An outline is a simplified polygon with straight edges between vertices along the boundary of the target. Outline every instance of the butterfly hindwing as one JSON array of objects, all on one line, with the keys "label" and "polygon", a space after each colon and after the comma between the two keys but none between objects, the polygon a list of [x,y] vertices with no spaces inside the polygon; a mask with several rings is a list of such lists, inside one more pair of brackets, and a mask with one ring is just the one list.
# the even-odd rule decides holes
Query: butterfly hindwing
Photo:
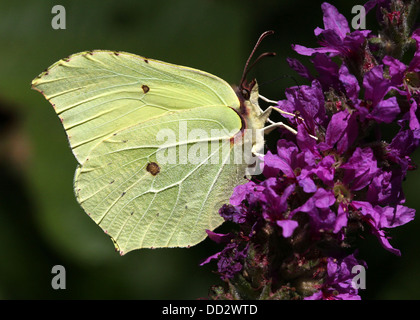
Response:
[{"label": "butterfly hindwing", "polygon": [[[100,143],[93,149],[85,163],[78,169],[75,179],[75,188],[78,200],[95,222],[117,242],[120,252],[124,252],[143,247],[182,247],[194,245],[206,237],[205,229],[212,230],[223,222],[217,213],[222,204],[226,202],[236,184],[243,182],[239,173],[245,169],[234,162],[230,134],[238,126],[236,112],[221,106],[192,109],[174,114],[170,114],[135,125]],[[187,141],[178,135],[184,128],[180,129],[180,125],[188,127],[187,131],[190,135],[194,130],[223,129],[218,136],[191,138]],[[159,144],[153,142],[161,129],[171,129],[176,135],[175,140]],[[186,153],[189,158],[182,160]]]}]

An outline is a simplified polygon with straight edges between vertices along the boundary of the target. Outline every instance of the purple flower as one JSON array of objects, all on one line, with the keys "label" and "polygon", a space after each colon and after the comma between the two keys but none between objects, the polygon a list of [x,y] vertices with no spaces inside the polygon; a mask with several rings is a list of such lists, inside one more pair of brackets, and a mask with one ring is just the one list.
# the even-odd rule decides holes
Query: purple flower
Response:
[{"label": "purple flower", "polygon": [[240,249],[236,243],[230,243],[219,253],[218,258],[219,260],[217,264],[218,266],[218,271],[222,274],[222,278],[226,279],[230,279],[234,277],[237,273],[241,271],[243,267],[243,261],[246,257],[247,253],[247,247]]},{"label": "purple flower", "polygon": [[288,208],[287,200],[295,190],[295,184],[289,184],[286,180],[271,177],[262,182],[262,184],[265,188],[263,192],[265,196],[265,200],[264,206],[263,217],[267,220],[276,220],[281,219]]},{"label": "purple flower", "polygon": [[290,67],[294,70],[301,76],[311,81],[315,79],[316,78],[312,76],[311,73],[308,68],[301,63],[298,59],[292,58],[287,58],[287,61]]},{"label": "purple flower", "polygon": [[236,186],[232,195],[230,199],[230,203],[237,206],[241,204],[243,200],[245,200],[246,196],[250,193],[263,191],[264,187],[259,185],[252,181],[249,181],[248,183],[241,185]]},{"label": "purple flower", "polygon": [[414,168],[410,157],[408,156],[420,145],[420,129],[412,130],[405,130],[401,129],[391,142],[386,148],[386,159],[399,165],[401,168],[404,175],[406,174],[407,170],[410,170]]},{"label": "purple flower", "polygon": [[267,153],[264,157],[264,169],[263,174],[267,177],[277,177],[281,172],[285,177],[295,179],[296,178],[294,170],[299,165],[300,159],[298,159],[299,151],[296,145],[292,142],[284,140],[279,140],[277,146],[277,155],[275,155],[269,151]]},{"label": "purple flower", "polygon": [[[325,124],[327,120],[325,108],[325,101],[323,91],[320,83],[315,79],[310,86],[293,87],[286,90],[286,100],[282,100],[278,102],[278,107],[282,110],[292,113],[298,113],[300,118],[304,119],[304,124],[309,134],[314,134],[317,127]],[[296,120],[292,119],[292,122],[296,123]],[[284,116],[289,118],[292,116]]]},{"label": "purple flower", "polygon": [[417,113],[418,106],[420,102],[419,94],[420,90],[418,84],[420,80],[419,71],[420,73],[420,29],[416,29],[413,33],[411,38],[415,40],[416,44],[416,50],[412,59],[408,66],[401,62],[399,60],[389,56],[385,56],[382,61],[385,66],[387,66],[390,79],[390,84],[392,85],[392,89],[395,89],[400,95],[405,96],[409,105],[409,109],[405,116],[405,118],[409,120],[409,125],[410,129],[415,130],[420,128],[420,124],[418,120]]},{"label": "purple flower", "polygon": [[328,91],[331,88],[338,90],[337,84],[339,83],[338,74],[339,70],[339,66],[330,58],[326,54],[320,53],[316,53],[312,55],[311,63],[312,62],[315,68],[318,73],[317,79],[321,84],[324,91]]},{"label": "purple flower", "polygon": [[403,63],[396,59],[390,56],[385,56],[382,60],[383,64],[388,67],[388,71],[390,78],[390,84],[395,87],[397,87],[403,85],[403,82],[407,68],[407,66]]},{"label": "purple flower", "polygon": [[347,110],[343,110],[336,113],[332,116],[326,132],[325,138],[325,142],[320,145],[320,147],[323,151],[327,150],[336,149],[339,154],[341,154],[348,150],[353,144],[358,134],[358,125],[355,113],[351,113]]},{"label": "purple flower", "polygon": [[415,40],[416,42],[416,50],[412,59],[411,60],[409,65],[407,69],[408,72],[420,72],[420,28],[417,28],[412,34],[411,38]]},{"label": "purple flower", "polygon": [[226,221],[231,221],[238,224],[244,223],[246,220],[246,213],[240,210],[236,207],[232,205],[227,205],[225,203],[219,211],[219,213],[225,220]]},{"label": "purple flower", "polygon": [[211,240],[217,243],[228,243],[233,237],[234,236],[230,233],[226,234],[216,233],[212,231],[208,230],[206,230],[206,232]]},{"label": "purple flower", "polygon": [[352,105],[357,103],[360,89],[360,87],[356,77],[352,74],[349,71],[349,70],[345,64],[342,64],[339,70],[339,80],[343,89],[345,89],[341,91],[347,96]]},{"label": "purple flower", "polygon": [[371,31],[369,30],[358,30],[351,32],[347,21],[345,17],[339,13],[335,7],[327,3],[323,3],[321,6],[324,14],[323,20],[325,29],[319,28],[319,27],[315,29],[315,35],[322,40],[319,41],[322,47],[313,49],[298,45],[291,46],[295,51],[302,55],[310,56],[316,53],[330,53],[332,56],[339,55],[343,57],[350,58],[360,54],[360,50],[362,45]]},{"label": "purple flower", "polygon": [[240,249],[240,243],[233,241],[233,234],[218,234],[211,231],[207,230],[209,237],[214,241],[218,243],[225,243],[226,245],[223,250],[203,260],[200,264],[200,266],[208,263],[213,260],[218,260],[218,270],[222,277],[222,279],[230,279],[234,277],[242,269],[243,261],[247,254],[248,247],[244,246]]},{"label": "purple flower", "polygon": [[342,259],[328,258],[327,265],[327,275],[319,291],[308,297],[305,297],[305,300],[359,300],[361,299],[358,293],[358,289],[354,288],[355,286],[352,281],[355,276],[352,272],[354,266],[359,265],[365,268],[367,264],[363,261],[358,261],[353,254]]},{"label": "purple flower", "polygon": [[335,169],[335,158],[331,155],[327,155],[319,162],[315,165],[308,169],[303,169],[300,176],[308,176],[317,178],[321,180],[325,185],[329,187],[333,187],[334,183]]},{"label": "purple flower", "polygon": [[363,216],[365,221],[370,225],[372,234],[376,235],[383,247],[389,251],[397,255],[401,255],[400,250],[393,248],[389,242],[388,238],[383,228],[391,228],[400,226],[414,219],[415,210],[401,205],[397,205],[396,208],[390,207],[372,206],[369,202],[359,201],[352,201],[352,207],[359,211]]},{"label": "purple flower", "polygon": [[391,80],[384,78],[383,68],[382,64],[373,68],[366,74],[363,81],[363,85],[365,89],[365,99],[358,105],[356,107],[362,120],[366,119],[372,119],[379,122],[391,123],[400,112],[400,109],[396,97],[385,99],[384,98],[387,93],[391,88]]},{"label": "purple flower", "polygon": [[391,171],[385,171],[381,172],[373,178],[371,183],[370,183],[366,194],[366,198],[368,202],[374,205],[384,205],[388,204],[395,205],[404,202],[405,199],[402,190],[403,172],[400,170],[395,170]]},{"label": "purple flower", "polygon": [[[206,230],[206,232],[211,240],[219,244],[224,244],[229,243],[233,236],[232,234],[224,234],[216,233],[212,231],[208,230]],[[215,254],[210,256],[202,261],[199,265],[201,266],[208,263],[212,260],[215,259],[219,259],[219,258],[222,253],[223,252],[219,252]]]},{"label": "purple flower", "polygon": [[350,189],[355,191],[360,190],[367,186],[380,170],[377,166],[377,162],[374,156],[373,151],[369,148],[356,148],[353,154],[346,163],[340,166],[340,169],[343,170],[343,182],[348,185]]},{"label": "purple flower", "polygon": [[296,214],[300,212],[306,212],[309,216],[311,220],[311,227],[312,231],[316,233],[321,232],[328,231],[332,231],[334,227],[336,220],[336,214],[330,207],[334,204],[336,200],[333,192],[325,190],[326,189],[319,188],[303,205],[295,209],[292,213],[292,215]]}]

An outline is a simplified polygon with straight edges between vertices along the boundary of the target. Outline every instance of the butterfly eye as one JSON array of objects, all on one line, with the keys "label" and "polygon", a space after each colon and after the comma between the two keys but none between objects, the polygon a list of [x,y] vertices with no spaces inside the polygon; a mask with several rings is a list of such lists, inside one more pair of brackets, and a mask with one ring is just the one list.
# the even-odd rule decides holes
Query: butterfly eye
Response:
[{"label": "butterfly eye", "polygon": [[250,91],[248,89],[244,89],[244,87],[241,91],[241,93],[243,97],[245,100],[249,100],[250,96]]}]

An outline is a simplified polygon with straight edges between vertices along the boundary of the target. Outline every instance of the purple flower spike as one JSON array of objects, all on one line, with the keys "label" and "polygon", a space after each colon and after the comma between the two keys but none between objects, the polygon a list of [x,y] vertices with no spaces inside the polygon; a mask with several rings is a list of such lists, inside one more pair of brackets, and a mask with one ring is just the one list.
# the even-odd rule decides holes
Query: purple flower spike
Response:
[{"label": "purple flower spike", "polygon": [[[291,114],[284,115],[286,123],[297,131],[295,135],[280,129],[280,139],[265,153],[262,174],[235,188],[229,204],[224,204],[218,213],[233,226],[231,232],[225,234],[208,231],[209,239],[225,247],[202,262],[217,261],[218,272],[226,285],[213,290],[213,299],[258,299],[359,300],[363,294],[354,282],[354,271],[367,269],[366,262],[356,257],[359,241],[377,241],[376,245],[400,257],[401,251],[392,245],[392,230],[413,221],[416,211],[406,206],[403,185],[408,172],[417,168],[410,156],[420,146],[420,75],[420,28],[411,32],[408,28],[411,1],[389,0],[370,0],[365,5],[367,12],[376,7],[381,28],[380,37],[370,30],[351,30],[345,17],[331,4],[322,3],[324,27],[313,31],[321,47],[315,48],[293,45],[295,51],[309,58],[311,69],[295,58],[288,58],[289,66],[310,83],[287,88],[284,93],[285,98],[277,102],[277,107]],[[406,63],[401,62],[401,53],[406,53]],[[369,232],[376,237],[364,238],[365,232]],[[412,43],[415,50],[405,50]]]}]

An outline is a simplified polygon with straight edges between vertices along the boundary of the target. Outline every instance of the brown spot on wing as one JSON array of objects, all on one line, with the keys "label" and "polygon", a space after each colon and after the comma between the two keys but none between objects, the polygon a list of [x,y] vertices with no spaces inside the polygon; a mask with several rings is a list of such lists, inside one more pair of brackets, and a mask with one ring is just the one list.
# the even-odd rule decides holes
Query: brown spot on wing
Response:
[{"label": "brown spot on wing", "polygon": [[150,88],[146,85],[142,85],[142,89],[144,93],[146,93],[150,91]]},{"label": "brown spot on wing", "polygon": [[146,170],[154,176],[155,176],[160,172],[160,168],[158,164],[154,162],[149,162],[147,165]]}]

